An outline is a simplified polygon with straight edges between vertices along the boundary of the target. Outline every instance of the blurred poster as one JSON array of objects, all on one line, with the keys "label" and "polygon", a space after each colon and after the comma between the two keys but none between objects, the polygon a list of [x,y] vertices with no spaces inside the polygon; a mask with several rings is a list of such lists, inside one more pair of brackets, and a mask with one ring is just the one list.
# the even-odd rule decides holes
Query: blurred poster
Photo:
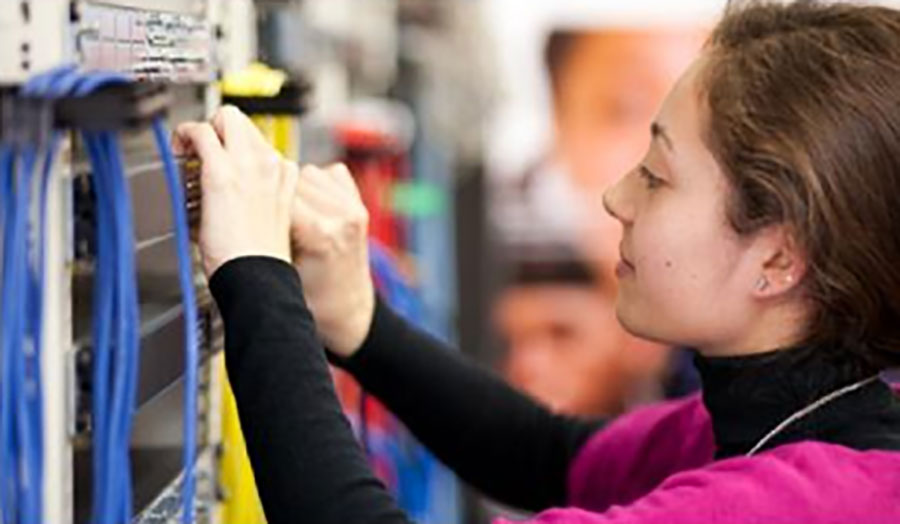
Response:
[{"label": "blurred poster", "polygon": [[[592,16],[560,16],[547,10],[529,14],[519,1],[514,8],[504,0],[494,0],[494,15],[498,20],[504,8],[514,9],[534,26],[526,29],[521,20],[497,33],[503,96],[507,98],[501,105],[487,142],[490,185],[489,214],[502,259],[498,277],[502,279],[492,307],[492,322],[504,348],[499,368],[511,383],[556,411],[582,415],[615,415],[637,404],[690,391],[692,384],[689,357],[630,336],[619,326],[615,314],[615,276],[622,227],[602,209],[603,191],[639,163],[650,141],[649,127],[666,94],[701,49],[710,17],[720,10],[722,2],[708,2],[695,6],[694,15],[667,16],[659,3],[638,2],[630,8],[597,8]],[[504,39],[517,35],[517,52],[504,48]],[[501,62],[515,59],[516,67]]]}]

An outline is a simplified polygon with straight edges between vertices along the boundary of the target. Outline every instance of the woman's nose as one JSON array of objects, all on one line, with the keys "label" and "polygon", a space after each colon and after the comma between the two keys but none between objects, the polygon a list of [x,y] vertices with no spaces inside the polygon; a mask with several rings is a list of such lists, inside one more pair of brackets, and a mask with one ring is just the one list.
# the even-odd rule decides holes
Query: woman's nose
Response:
[{"label": "woman's nose", "polygon": [[629,220],[624,199],[626,175],[604,192],[603,199],[603,204],[604,208],[611,216],[624,224]]}]

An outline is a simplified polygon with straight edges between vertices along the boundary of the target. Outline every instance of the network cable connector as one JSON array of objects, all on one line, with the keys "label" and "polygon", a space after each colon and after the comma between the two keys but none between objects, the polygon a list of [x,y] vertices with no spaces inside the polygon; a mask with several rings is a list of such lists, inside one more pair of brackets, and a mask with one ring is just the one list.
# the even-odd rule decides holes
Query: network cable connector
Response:
[{"label": "network cable connector", "polygon": [[53,130],[77,129],[83,131],[93,131],[115,129],[133,129],[150,126],[158,118],[165,118],[172,103],[172,96],[166,84],[146,82],[112,84],[86,96],[66,96],[53,99],[25,94],[17,87],[0,88],[0,138],[19,143],[42,143],[48,140]]},{"label": "network cable connector", "polygon": [[50,138],[54,125],[53,105],[45,100],[34,98],[24,98],[20,96],[18,88],[0,88],[0,141],[10,145],[21,146],[32,144],[45,144]]},{"label": "network cable connector", "polygon": [[137,82],[108,86],[87,97],[69,97],[58,100],[54,106],[54,124],[61,128],[79,129],[85,131],[94,131],[114,129],[132,129],[149,126],[158,118],[165,118],[173,99],[166,85],[161,83]]}]

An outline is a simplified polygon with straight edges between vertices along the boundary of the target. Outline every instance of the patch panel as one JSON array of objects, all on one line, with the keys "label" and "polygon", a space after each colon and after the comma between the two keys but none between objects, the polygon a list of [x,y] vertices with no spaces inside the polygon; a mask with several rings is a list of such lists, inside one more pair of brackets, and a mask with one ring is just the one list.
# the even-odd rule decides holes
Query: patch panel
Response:
[{"label": "patch panel", "polygon": [[89,69],[113,70],[144,79],[164,79],[179,82],[208,82],[213,78],[214,66],[211,52],[213,37],[209,24],[199,15],[153,11],[95,3],[86,3],[81,10],[76,25],[76,48],[80,54],[82,64]]}]

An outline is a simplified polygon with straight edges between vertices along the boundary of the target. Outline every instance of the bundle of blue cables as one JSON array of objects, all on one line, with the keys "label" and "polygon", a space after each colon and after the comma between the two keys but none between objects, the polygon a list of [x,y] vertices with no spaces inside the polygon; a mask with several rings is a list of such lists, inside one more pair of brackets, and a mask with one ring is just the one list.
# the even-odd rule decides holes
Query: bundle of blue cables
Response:
[{"label": "bundle of blue cables", "polygon": [[[3,522],[37,523],[42,521],[43,457],[43,416],[41,388],[41,359],[43,316],[44,262],[44,222],[48,184],[53,160],[54,141],[56,137],[51,134],[48,107],[32,100],[32,103],[11,105],[7,108],[18,116],[9,120],[22,126],[15,129],[4,129],[4,140],[0,147],[0,213],[3,227],[2,288],[0,292],[0,393],[0,500]],[[41,94],[46,87],[42,82],[32,81],[23,87],[23,93]],[[36,215],[32,209],[33,195],[36,188],[39,205]],[[34,179],[39,160],[43,161],[40,178]]]},{"label": "bundle of blue cables", "polygon": [[[42,442],[39,355],[41,341],[43,276],[43,221],[49,177],[60,136],[55,130],[46,144],[16,144],[0,148],[3,243],[2,336],[2,390],[0,394],[0,473],[3,483],[0,501],[3,523],[41,522]],[[92,522],[99,524],[130,522],[133,514],[129,446],[137,393],[140,326],[131,199],[116,130],[85,131],[81,133],[92,168],[92,185],[96,198],[97,248],[95,266],[92,360],[93,465]],[[182,502],[182,522],[193,521],[194,471],[196,446],[198,341],[197,312],[186,210],[181,181],[162,120],[153,121],[153,129],[170,192],[179,260],[179,278],[184,312],[186,349]],[[21,89],[23,98],[50,100],[63,97],[84,97],[106,87],[128,83],[127,78],[111,73],[83,73],[70,65],[36,76]],[[43,166],[39,189],[39,235],[30,254],[27,237],[31,198],[32,173],[39,152],[43,150]]]},{"label": "bundle of blue cables", "polygon": [[0,329],[0,366],[2,373],[0,381],[0,492],[3,519],[10,522],[39,522],[41,516],[42,422],[39,376],[39,357],[33,330],[34,324],[27,313],[30,309],[29,299],[33,298],[30,282],[28,233],[30,220],[28,205],[33,183],[34,153],[19,144],[4,143],[0,148],[0,167],[3,233],[2,304],[2,325]]}]

